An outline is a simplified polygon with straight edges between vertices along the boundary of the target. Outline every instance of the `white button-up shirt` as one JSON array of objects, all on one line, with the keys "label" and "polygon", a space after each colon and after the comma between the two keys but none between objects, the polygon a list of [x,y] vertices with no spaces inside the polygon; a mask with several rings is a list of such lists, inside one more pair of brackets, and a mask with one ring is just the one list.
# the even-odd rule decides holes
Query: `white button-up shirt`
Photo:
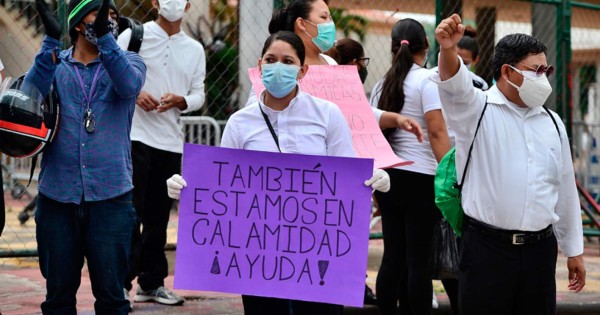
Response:
[{"label": "white button-up shirt", "polygon": [[508,101],[496,86],[485,92],[474,88],[467,67],[461,64],[459,72],[453,77],[442,82],[437,74],[432,78],[438,85],[441,99],[448,118],[447,123],[456,132],[456,166],[458,177],[462,176],[464,166],[477,124],[487,99],[488,105],[475,141],[470,162],[462,192],[462,204],[465,214],[475,219],[499,228],[508,230],[539,231],[552,224],[559,244],[564,255],[570,257],[583,254],[583,239],[581,213],[567,133],[559,115],[552,113],[560,129],[560,139],[552,119],[542,107],[524,110],[519,110],[517,105]]},{"label": "white button-up shirt", "polygon": [[295,153],[313,155],[355,157],[352,145],[350,130],[338,106],[330,102],[299,91],[296,96],[283,111],[275,111],[263,104],[265,92],[261,94],[260,100],[234,113],[229,119],[226,125],[221,142],[221,147],[262,151],[279,152],[275,141],[261,112],[261,107],[268,117],[278,137],[282,153]]},{"label": "white button-up shirt", "polygon": [[[182,31],[170,37],[155,21],[144,23],[144,32],[143,39],[139,54],[143,59],[147,67],[146,80],[142,90],[148,93],[158,100],[166,93],[171,93],[185,97],[187,108],[182,113],[195,111],[203,105],[205,97],[204,88],[204,82],[206,71],[205,55],[203,46]],[[138,141],[155,148],[172,152],[181,153],[183,149],[183,132],[179,122],[179,117],[182,112],[177,107],[161,113],[155,111],[147,112],[136,105],[132,124],[131,141]],[[123,49],[127,49],[131,36],[131,30],[127,29],[118,37],[118,44]]]}]

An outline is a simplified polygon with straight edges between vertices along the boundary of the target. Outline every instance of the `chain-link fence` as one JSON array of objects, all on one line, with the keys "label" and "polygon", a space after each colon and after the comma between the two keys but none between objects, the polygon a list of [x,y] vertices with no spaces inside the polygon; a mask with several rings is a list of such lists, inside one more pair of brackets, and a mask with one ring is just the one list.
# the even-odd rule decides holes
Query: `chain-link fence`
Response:
[{"label": "chain-link fence", "polygon": [[[460,13],[465,24],[473,26],[478,34],[476,38],[480,48],[480,62],[472,69],[492,85],[491,61],[494,44],[505,35],[518,32],[536,35],[549,46],[548,61],[559,69],[551,80],[555,91],[548,102],[549,107],[557,110],[568,124],[574,120],[577,126],[599,124],[600,110],[597,104],[599,91],[593,87],[599,75],[597,70],[600,64],[600,0],[591,0],[587,3],[554,0],[524,1],[465,0],[328,0],[338,30],[337,39],[351,37],[361,42],[370,61],[365,88],[367,94],[388,69],[391,61],[390,29],[401,18],[413,18],[424,24],[431,46],[428,66],[433,68],[437,56],[434,33],[437,22],[451,13]],[[268,25],[274,8],[287,5],[288,0],[190,0],[191,8],[184,18],[183,28],[185,32],[203,44],[207,58],[206,97],[205,105],[193,115],[213,117],[222,127],[228,117],[245,103],[251,89],[246,69],[256,66],[263,43],[268,36]],[[0,0],[0,58],[4,64],[8,75],[19,76],[29,68],[41,43],[43,31],[32,0]],[[10,249],[25,253],[34,252],[35,244],[31,240],[31,220],[23,227],[15,218],[18,213],[8,212],[7,217],[9,224],[0,242],[0,252]],[[130,16],[145,23],[158,17],[150,0],[115,0],[122,16]],[[590,142],[583,143],[579,139],[585,128],[573,128],[576,162],[590,157],[583,152]],[[66,18],[66,0],[49,0],[50,6],[63,22]],[[26,206],[28,198],[12,203],[14,210]],[[4,183],[11,186],[10,175],[23,170],[13,169]]]}]

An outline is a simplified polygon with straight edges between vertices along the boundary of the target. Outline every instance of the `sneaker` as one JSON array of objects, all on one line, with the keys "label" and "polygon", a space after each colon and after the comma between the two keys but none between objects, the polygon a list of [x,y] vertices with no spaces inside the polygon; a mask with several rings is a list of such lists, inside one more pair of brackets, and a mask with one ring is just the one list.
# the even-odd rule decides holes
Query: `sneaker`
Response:
[{"label": "sneaker", "polygon": [[128,290],[124,288],[123,290],[125,299],[128,301],[128,311],[131,312],[133,311],[133,307],[131,301],[130,302],[129,292]]},{"label": "sneaker", "polygon": [[184,299],[169,290],[163,286],[153,290],[144,291],[138,286],[134,300],[136,302],[146,302],[153,301],[161,304],[170,305],[180,305],[184,303]]},{"label": "sneaker", "polygon": [[433,292],[432,303],[432,307],[433,309],[437,309],[439,308],[439,304],[437,300],[437,298],[435,292]]}]

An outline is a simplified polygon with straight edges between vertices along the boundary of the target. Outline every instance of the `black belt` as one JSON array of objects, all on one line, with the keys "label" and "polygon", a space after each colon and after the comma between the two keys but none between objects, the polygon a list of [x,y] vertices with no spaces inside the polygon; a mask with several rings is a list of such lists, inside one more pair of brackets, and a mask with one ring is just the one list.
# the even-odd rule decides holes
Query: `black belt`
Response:
[{"label": "black belt", "polygon": [[534,232],[527,231],[509,230],[500,229],[474,219],[465,215],[464,219],[465,229],[471,230],[490,237],[494,238],[503,242],[511,243],[514,245],[530,244],[542,240],[549,238],[553,235],[553,231],[552,224],[542,230]]}]

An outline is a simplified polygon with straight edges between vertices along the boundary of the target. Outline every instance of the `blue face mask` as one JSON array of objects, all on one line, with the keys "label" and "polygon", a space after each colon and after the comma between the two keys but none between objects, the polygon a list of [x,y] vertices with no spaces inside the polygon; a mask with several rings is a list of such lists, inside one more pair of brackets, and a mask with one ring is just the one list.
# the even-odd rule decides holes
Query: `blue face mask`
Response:
[{"label": "blue face mask", "polygon": [[326,51],[333,47],[335,40],[335,34],[336,32],[335,25],[332,21],[323,23],[317,25],[307,20],[304,20],[309,23],[316,26],[318,32],[317,37],[313,37],[305,31],[308,36],[311,37],[313,42],[320,50],[322,52]]},{"label": "blue face mask", "polygon": [[265,87],[270,94],[276,98],[282,98],[290,94],[297,84],[297,76],[300,69],[297,65],[287,65],[280,62],[275,63],[267,64],[263,63],[261,66],[261,78]]}]

